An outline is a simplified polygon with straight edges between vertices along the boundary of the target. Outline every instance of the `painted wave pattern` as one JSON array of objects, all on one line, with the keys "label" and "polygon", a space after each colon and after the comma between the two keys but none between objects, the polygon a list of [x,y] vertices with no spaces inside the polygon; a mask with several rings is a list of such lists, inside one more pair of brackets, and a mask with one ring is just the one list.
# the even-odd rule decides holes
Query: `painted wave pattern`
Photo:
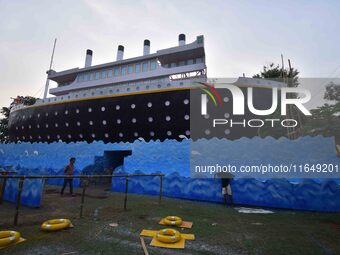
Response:
[{"label": "painted wave pattern", "polygon": [[[25,166],[25,174],[36,174],[40,172],[46,174],[61,175],[63,168],[69,157],[73,156],[77,157],[76,167],[79,173],[85,167],[93,164],[95,156],[103,156],[104,150],[132,150],[132,155],[125,158],[124,166],[118,168],[116,172],[127,173],[150,173],[161,172],[166,175],[163,179],[163,195],[171,197],[218,202],[222,202],[221,185],[219,179],[196,179],[190,178],[190,162],[189,164],[191,140],[184,140],[180,142],[172,140],[146,142],[138,140],[133,143],[125,143],[105,144],[101,142],[96,142],[89,144],[83,142],[67,144],[61,143],[43,144],[6,144],[0,145],[0,165]],[[340,190],[339,180],[331,180],[323,179],[317,180],[305,179],[293,182],[283,179],[271,179],[267,180],[253,179],[235,179],[232,184],[235,203],[249,205],[265,206],[296,209],[326,211],[340,211]],[[286,160],[298,160],[302,158],[320,159],[339,163],[339,159],[335,155],[334,137],[327,138],[318,136],[319,137],[304,137],[294,141],[283,138],[276,140],[269,137],[264,139],[258,138],[243,138],[235,141],[231,141],[223,139],[214,141],[214,147],[209,147],[211,143],[203,139],[196,142],[204,150],[216,151],[217,158],[225,156],[220,151],[227,151],[229,157],[236,161],[242,161],[250,158],[259,160],[265,155],[267,161]],[[129,179],[129,192],[155,195],[159,195],[159,177],[137,177]],[[111,190],[124,192],[125,188],[125,179],[113,178]],[[63,179],[49,180],[50,184],[62,185]],[[15,198],[15,185],[5,191]],[[30,189],[30,185],[25,185],[24,189]],[[32,194],[38,194],[35,190]]]}]

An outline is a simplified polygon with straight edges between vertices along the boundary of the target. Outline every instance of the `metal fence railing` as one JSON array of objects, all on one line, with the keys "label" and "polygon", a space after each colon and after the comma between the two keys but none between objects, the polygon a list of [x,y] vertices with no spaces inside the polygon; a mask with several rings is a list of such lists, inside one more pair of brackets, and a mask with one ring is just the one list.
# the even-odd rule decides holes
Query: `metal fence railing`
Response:
[{"label": "metal fence railing", "polygon": [[124,206],[124,210],[127,209],[128,189],[129,178],[136,177],[153,177],[157,176],[160,178],[159,199],[159,205],[162,199],[163,178],[164,174],[160,173],[156,174],[128,174],[106,175],[80,175],[76,176],[62,175],[64,176],[56,175],[50,176],[46,175],[36,176],[11,175],[11,172],[5,173],[0,174],[0,179],[3,179],[3,185],[1,190],[0,199],[0,204],[2,203],[6,185],[7,179],[19,179],[18,187],[18,191],[16,200],[16,204],[14,216],[14,226],[16,226],[18,222],[19,213],[21,202],[21,195],[24,185],[24,181],[27,179],[40,179],[44,180],[53,179],[66,179],[64,178],[71,179],[69,178],[76,179],[80,179],[82,182],[81,188],[82,188],[80,208],[79,217],[82,218],[85,199],[86,188],[87,188],[90,180],[97,178],[125,178],[125,187]]}]

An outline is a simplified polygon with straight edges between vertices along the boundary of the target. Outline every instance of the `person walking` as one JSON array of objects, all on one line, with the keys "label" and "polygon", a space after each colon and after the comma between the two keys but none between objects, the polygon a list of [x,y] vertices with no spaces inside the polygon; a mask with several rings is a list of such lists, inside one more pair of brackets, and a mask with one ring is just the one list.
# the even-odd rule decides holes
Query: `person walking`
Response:
[{"label": "person walking", "polygon": [[[64,174],[69,176],[73,176],[74,174],[74,164],[76,160],[73,156],[72,159],[71,157],[69,163],[64,169]],[[75,194],[73,194],[73,178],[64,178],[64,181],[63,186],[61,191],[61,195],[63,195],[67,184],[69,184],[70,190],[70,192],[71,196],[75,196]]]}]

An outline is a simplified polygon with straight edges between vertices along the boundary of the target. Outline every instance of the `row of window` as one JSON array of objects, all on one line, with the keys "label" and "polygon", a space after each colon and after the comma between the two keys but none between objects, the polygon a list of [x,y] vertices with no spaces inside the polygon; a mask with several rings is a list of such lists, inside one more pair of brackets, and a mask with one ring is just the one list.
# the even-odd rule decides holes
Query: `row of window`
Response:
[{"label": "row of window", "polygon": [[[48,135],[45,137],[49,140],[54,138],[52,137],[56,137],[57,139],[61,139],[61,137],[58,133],[57,135],[51,135],[53,136]],[[116,133],[112,134],[106,133],[104,134],[105,138],[114,137],[116,136]],[[166,131],[167,136],[171,136],[173,135],[172,131],[168,130],[169,131]],[[155,136],[155,132],[154,131],[150,131],[149,134],[151,137]],[[190,131],[186,129],[185,133],[186,137],[190,135]],[[125,134],[121,132],[119,132],[118,135],[120,137],[124,137]],[[139,137],[139,136],[138,132],[134,132],[133,134],[135,137]],[[92,138],[96,138],[96,134],[92,132],[91,136]],[[71,134],[68,134],[67,137],[68,139],[72,139],[73,138]],[[84,135],[82,134],[78,134],[79,138],[84,138]],[[29,136],[27,139],[32,140],[33,138],[33,136]],[[39,135],[37,138],[40,140],[43,138]],[[26,140],[26,138],[25,136],[22,136],[22,140]],[[179,138],[186,138],[182,136],[184,135],[179,135]],[[20,141],[20,137],[17,137],[17,140]],[[143,139],[141,136],[140,139]],[[76,136],[75,138],[77,138]]]},{"label": "row of window", "polygon": [[163,67],[165,67],[170,68],[183,66],[188,65],[203,63],[203,58],[197,58],[193,59],[185,60],[177,62],[169,63]]},{"label": "row of window", "polygon": [[140,63],[132,64],[124,66],[121,66],[115,67],[111,69],[100,70],[92,72],[82,73],[84,74],[79,74],[76,81],[80,82],[110,78],[118,76],[122,76],[134,73],[146,72],[150,70],[151,71],[156,69],[157,64],[156,60],[150,60],[152,61],[147,61]]},{"label": "row of window", "polygon": [[[171,102],[168,100],[167,100],[163,102],[165,106],[170,106]],[[188,105],[189,103],[189,99],[184,99],[183,102],[184,105]],[[150,108],[153,106],[152,102],[149,102],[145,105],[149,108]],[[116,109],[117,111],[121,109],[121,107],[118,103],[115,107],[115,111]],[[135,109],[136,108],[136,104],[132,104],[130,105],[131,109]],[[87,109],[89,113],[93,112],[93,108],[90,107]],[[102,112],[106,111],[106,109],[103,105],[100,109]],[[66,115],[70,114],[69,110],[65,110],[64,113]],[[78,115],[80,113],[80,109],[76,109],[75,111]],[[48,118],[49,114],[47,111],[44,115]],[[38,119],[39,118],[42,116],[39,112],[37,115]],[[58,111],[55,111],[54,114],[56,116],[59,114]],[[26,115],[23,115],[22,118],[23,120],[26,119]],[[32,115],[28,115],[27,117],[31,119],[32,117]],[[20,129],[19,128],[17,125],[16,130]],[[24,126],[22,126],[22,129],[24,129]],[[204,115],[207,116],[209,115]]]}]

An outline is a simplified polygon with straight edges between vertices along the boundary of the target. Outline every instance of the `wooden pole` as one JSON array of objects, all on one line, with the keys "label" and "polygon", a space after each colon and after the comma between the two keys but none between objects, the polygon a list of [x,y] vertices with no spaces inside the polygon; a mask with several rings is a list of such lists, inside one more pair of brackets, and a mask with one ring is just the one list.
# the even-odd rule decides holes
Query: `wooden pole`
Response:
[{"label": "wooden pole", "polygon": [[23,187],[23,185],[25,178],[20,178],[18,188],[17,198],[16,205],[16,209],[14,217],[14,226],[17,226],[18,220],[19,211],[20,207],[21,198],[21,194]]},{"label": "wooden pole", "polygon": [[145,244],[144,239],[143,237],[140,237],[141,244],[143,249],[144,255],[149,255],[148,251]]},{"label": "wooden pole", "polygon": [[83,216],[83,208],[85,196],[85,193],[87,185],[87,181],[84,181],[83,184],[82,195],[81,199],[80,212],[80,218],[84,217]]},{"label": "wooden pole", "polygon": [[125,177],[126,181],[125,191],[124,206],[124,210],[127,210],[127,203],[128,189],[128,177]]},{"label": "wooden pole", "polygon": [[5,191],[6,184],[7,182],[7,178],[4,178],[3,181],[1,190],[0,199],[0,204],[4,203],[3,202],[3,199]]},{"label": "wooden pole", "polygon": [[162,196],[162,191],[163,181],[163,177],[164,176],[160,175],[160,185],[159,200],[159,204],[161,204]]}]

